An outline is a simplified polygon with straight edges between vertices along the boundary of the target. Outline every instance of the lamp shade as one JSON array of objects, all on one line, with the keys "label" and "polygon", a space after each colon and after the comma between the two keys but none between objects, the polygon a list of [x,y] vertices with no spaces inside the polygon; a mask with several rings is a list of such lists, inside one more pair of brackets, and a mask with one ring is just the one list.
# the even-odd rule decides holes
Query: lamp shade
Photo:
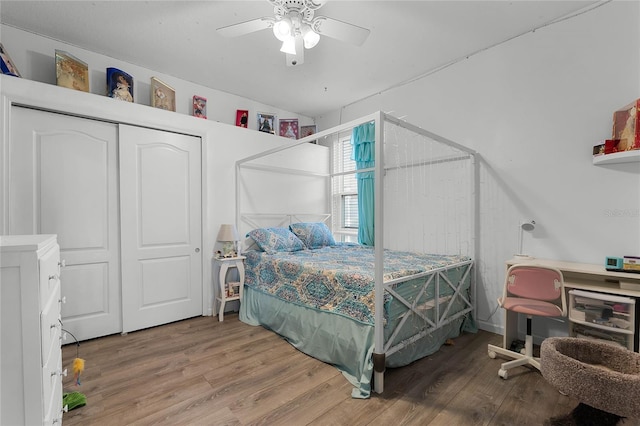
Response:
[{"label": "lamp shade", "polygon": [[296,38],[292,36],[290,36],[284,40],[281,48],[280,51],[288,54],[295,55],[296,55]]},{"label": "lamp shade", "polygon": [[302,31],[304,43],[304,47],[307,49],[310,49],[316,46],[320,39],[320,35],[312,30],[308,24],[304,24]]},{"label": "lamp shade", "polygon": [[517,255],[516,253],[516,257],[525,258],[530,258],[530,256],[523,254],[523,250],[524,230],[529,232],[534,230],[536,222],[533,220],[528,221],[524,221],[520,223],[519,236],[519,240],[518,244],[519,250]]},{"label": "lamp shade", "polygon": [[231,224],[221,224],[217,237],[217,241],[224,242],[232,242],[239,241],[240,237],[235,225]]},{"label": "lamp shade", "polygon": [[276,22],[273,26],[273,30],[274,34],[279,41],[284,41],[293,34],[291,32],[292,27],[292,23],[290,18],[286,17]]}]

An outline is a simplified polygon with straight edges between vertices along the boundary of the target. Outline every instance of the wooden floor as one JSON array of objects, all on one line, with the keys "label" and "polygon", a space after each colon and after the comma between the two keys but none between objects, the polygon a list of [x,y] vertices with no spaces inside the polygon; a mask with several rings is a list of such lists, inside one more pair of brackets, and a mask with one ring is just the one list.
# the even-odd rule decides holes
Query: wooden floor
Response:
[{"label": "wooden floor", "polygon": [[237,314],[228,314],[221,324],[216,317],[199,317],[126,335],[115,335],[63,347],[63,365],[70,369],[77,350],[86,363],[79,387],[70,375],[64,380],[65,392],[78,391],[86,395],[87,405],[66,413],[63,419],[64,425],[145,425],[152,424],[175,425],[486,425],[541,425],[546,418],[567,413],[578,404],[576,400],[561,395],[546,382],[540,373],[523,367],[511,371],[508,381],[496,375],[502,360],[487,357],[487,343],[500,344],[501,336],[482,331],[475,334],[464,334],[434,354],[406,367],[386,370],[385,393],[363,400],[350,398],[351,386],[335,368],[303,354],[272,332],[239,322]]}]

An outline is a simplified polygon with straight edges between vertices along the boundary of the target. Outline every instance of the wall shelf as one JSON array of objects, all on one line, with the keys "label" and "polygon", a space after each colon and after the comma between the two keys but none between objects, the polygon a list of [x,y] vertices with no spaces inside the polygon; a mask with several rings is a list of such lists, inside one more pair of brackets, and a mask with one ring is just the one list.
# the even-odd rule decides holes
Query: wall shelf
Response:
[{"label": "wall shelf", "polygon": [[612,164],[621,163],[636,162],[640,162],[640,150],[633,150],[629,151],[625,151],[597,156],[593,158],[593,164],[596,165]]}]

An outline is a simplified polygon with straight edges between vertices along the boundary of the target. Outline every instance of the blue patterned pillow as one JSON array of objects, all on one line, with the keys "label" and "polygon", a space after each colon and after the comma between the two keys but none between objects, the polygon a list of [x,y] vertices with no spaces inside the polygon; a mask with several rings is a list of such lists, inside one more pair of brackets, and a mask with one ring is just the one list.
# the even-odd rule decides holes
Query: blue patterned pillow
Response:
[{"label": "blue patterned pillow", "polygon": [[330,230],[326,224],[321,222],[314,222],[312,223],[299,223],[291,224],[290,227],[291,231],[301,240],[308,249],[312,249],[336,245],[336,242]]},{"label": "blue patterned pillow", "polygon": [[247,236],[251,237],[262,250],[269,254],[273,254],[279,252],[292,252],[302,250],[305,248],[301,240],[288,229],[284,228],[261,228],[250,231]]}]

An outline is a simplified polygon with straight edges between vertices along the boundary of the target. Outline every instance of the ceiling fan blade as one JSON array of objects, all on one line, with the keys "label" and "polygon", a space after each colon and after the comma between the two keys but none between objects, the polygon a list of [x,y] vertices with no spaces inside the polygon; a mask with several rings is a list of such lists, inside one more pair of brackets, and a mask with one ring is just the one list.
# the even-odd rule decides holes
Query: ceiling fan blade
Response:
[{"label": "ceiling fan blade", "polygon": [[313,19],[312,24],[313,29],[319,34],[356,45],[357,46],[361,46],[367,38],[371,30],[356,25],[344,22],[331,18],[323,16],[319,16]]},{"label": "ceiling fan blade", "polygon": [[259,18],[219,28],[216,31],[221,35],[225,37],[235,37],[240,36],[265,29],[272,27],[274,22],[274,18],[263,17]]}]

